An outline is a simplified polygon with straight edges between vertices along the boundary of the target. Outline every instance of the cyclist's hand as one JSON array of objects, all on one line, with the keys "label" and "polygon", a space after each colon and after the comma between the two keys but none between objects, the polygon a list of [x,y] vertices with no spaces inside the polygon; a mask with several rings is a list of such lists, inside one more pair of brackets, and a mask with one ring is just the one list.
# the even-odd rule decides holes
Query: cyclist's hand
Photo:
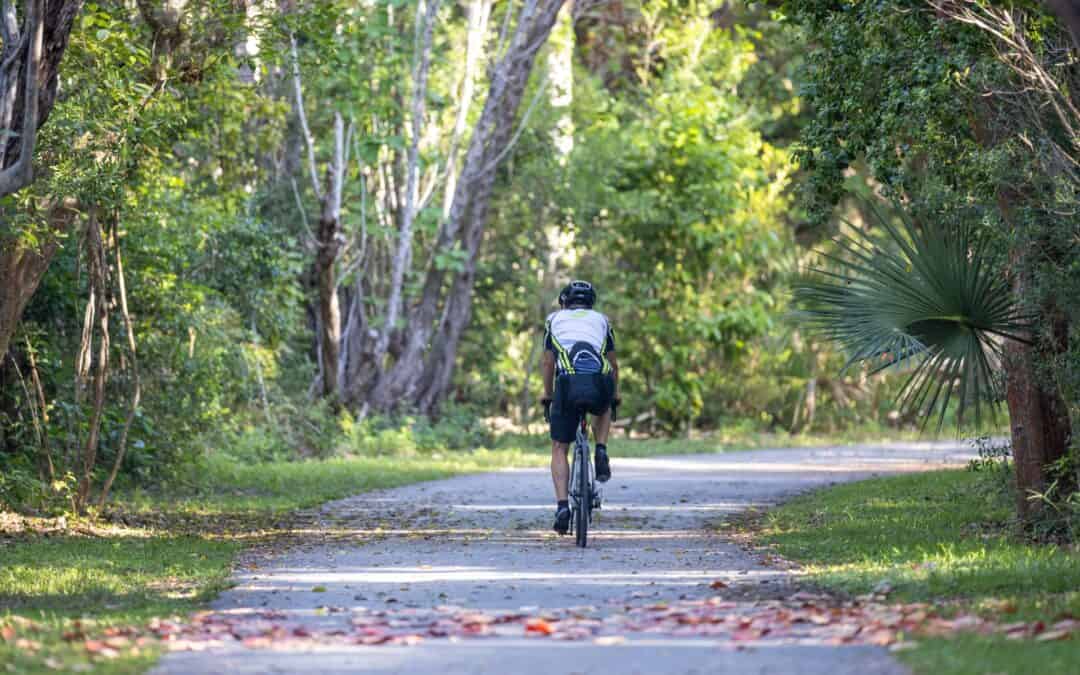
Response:
[{"label": "cyclist's hand", "polygon": [[546,397],[541,400],[544,410],[544,418],[545,422],[550,423],[550,412],[552,401],[552,399]]}]

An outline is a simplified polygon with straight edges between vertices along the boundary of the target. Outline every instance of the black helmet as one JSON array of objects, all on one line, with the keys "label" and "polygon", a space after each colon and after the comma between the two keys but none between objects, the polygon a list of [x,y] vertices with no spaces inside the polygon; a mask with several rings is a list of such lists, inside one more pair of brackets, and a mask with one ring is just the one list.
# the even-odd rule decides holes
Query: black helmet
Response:
[{"label": "black helmet", "polygon": [[578,306],[583,306],[592,308],[596,300],[596,293],[594,288],[588,281],[575,280],[562,289],[559,295],[559,305],[564,308]]}]

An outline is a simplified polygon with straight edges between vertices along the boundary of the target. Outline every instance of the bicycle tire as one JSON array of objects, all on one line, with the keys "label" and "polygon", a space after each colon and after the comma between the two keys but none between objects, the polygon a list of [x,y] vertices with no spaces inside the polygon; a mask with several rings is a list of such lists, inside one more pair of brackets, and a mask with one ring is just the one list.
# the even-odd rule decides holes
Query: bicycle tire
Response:
[{"label": "bicycle tire", "polygon": [[589,520],[590,520],[592,500],[592,486],[589,475],[588,450],[580,451],[577,454],[574,468],[577,473],[579,497],[578,507],[575,514],[576,545],[584,549],[587,545]]}]

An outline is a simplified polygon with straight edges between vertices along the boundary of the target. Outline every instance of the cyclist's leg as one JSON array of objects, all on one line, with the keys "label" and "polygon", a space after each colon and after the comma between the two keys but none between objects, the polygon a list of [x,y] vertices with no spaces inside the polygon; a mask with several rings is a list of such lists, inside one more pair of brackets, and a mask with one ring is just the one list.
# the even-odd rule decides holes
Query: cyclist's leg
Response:
[{"label": "cyclist's leg", "polygon": [[568,455],[569,444],[575,439],[577,426],[580,420],[577,411],[564,403],[566,385],[562,382],[558,382],[555,388],[555,393],[550,412],[550,437],[552,441],[552,451],[551,470],[557,501],[562,502],[568,499],[569,470]]},{"label": "cyclist's leg", "polygon": [[592,428],[595,442],[598,445],[606,446],[609,436],[610,430],[612,423],[612,393],[614,390],[614,382],[610,375],[603,377],[601,388],[602,401],[600,403],[603,411],[602,414],[594,414],[593,419]]},{"label": "cyclist's leg", "polygon": [[569,470],[568,453],[569,444],[558,441],[552,441],[552,448],[551,472],[554,485],[557,503],[568,499]]},{"label": "cyclist's leg", "polygon": [[610,406],[602,415],[594,416],[592,426],[595,442],[599,445],[606,445],[609,437],[612,420],[611,421],[612,412]]},{"label": "cyclist's leg", "polygon": [[603,483],[611,479],[611,468],[606,446],[611,425],[611,409],[609,408],[603,415],[595,416],[593,424],[594,435],[596,440],[594,458],[596,481]]},{"label": "cyclist's leg", "polygon": [[613,412],[612,407],[612,393],[614,389],[614,382],[610,377],[605,379],[601,388],[604,397],[602,413],[593,417],[593,431],[596,447],[594,458],[597,482],[607,482],[611,476],[610,460],[607,451],[607,444],[612,423]]}]

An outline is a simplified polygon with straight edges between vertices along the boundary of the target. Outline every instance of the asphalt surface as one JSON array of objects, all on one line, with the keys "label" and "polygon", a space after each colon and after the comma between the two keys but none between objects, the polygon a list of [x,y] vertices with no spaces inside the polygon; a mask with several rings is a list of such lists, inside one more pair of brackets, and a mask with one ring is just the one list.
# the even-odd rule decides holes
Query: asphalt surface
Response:
[{"label": "asphalt surface", "polygon": [[[358,617],[385,612],[410,613],[447,605],[485,612],[511,610],[539,614],[582,607],[600,619],[627,603],[679,601],[709,595],[711,582],[722,581],[742,600],[782,596],[791,589],[792,573],[768,564],[716,532],[716,524],[738,511],[773,504],[795,494],[834,483],[963,464],[973,453],[960,443],[909,443],[805,449],[773,449],[723,454],[620,459],[617,442],[611,445],[613,479],[603,487],[604,504],[592,528],[589,549],[577,549],[571,537],[559,537],[550,531],[553,508],[549,475],[543,470],[515,470],[463,477],[364,494],[324,505],[314,516],[306,544],[245,560],[235,575],[236,586],[222,595],[212,606],[225,616],[273,613],[316,630],[344,629]],[[427,639],[415,645],[351,646],[289,642],[255,650],[232,643],[167,654],[152,672],[162,675],[186,673],[395,673],[490,674],[648,673],[653,674],[753,673],[890,674],[907,672],[882,647],[840,646],[808,640],[762,640],[745,645],[721,638],[638,633],[616,641],[554,640],[507,635],[469,639]]]}]

